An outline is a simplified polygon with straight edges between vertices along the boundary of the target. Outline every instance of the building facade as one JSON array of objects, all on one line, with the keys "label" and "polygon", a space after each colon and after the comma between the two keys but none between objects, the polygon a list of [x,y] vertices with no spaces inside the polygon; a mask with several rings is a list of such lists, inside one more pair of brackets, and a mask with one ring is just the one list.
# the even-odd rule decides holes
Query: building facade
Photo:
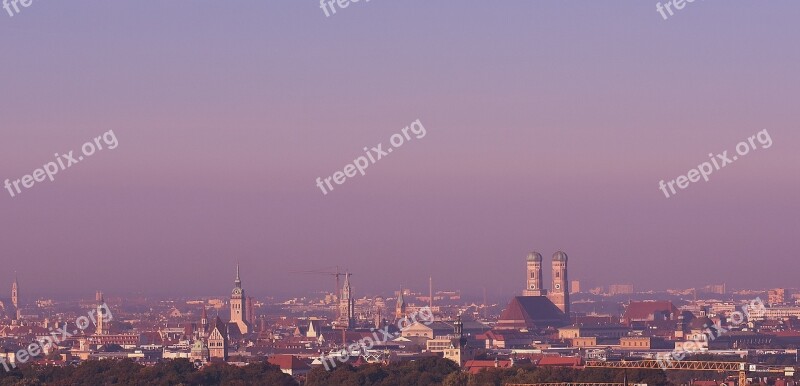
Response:
[{"label": "building facade", "polygon": [[97,304],[96,309],[97,311],[96,320],[97,318],[95,335],[110,335],[110,328],[109,321],[110,317],[106,314],[107,310],[102,292],[98,291],[96,294],[96,300]]},{"label": "building facade", "polygon": [[406,313],[406,305],[403,294],[403,289],[401,285],[396,305],[395,314],[395,318],[398,319],[405,317]]},{"label": "building facade", "polygon": [[218,317],[217,317],[209,334],[207,341],[207,345],[209,352],[210,359],[227,360],[228,356],[228,342],[226,324]]},{"label": "building facade", "polygon": [[352,295],[352,290],[349,278],[350,273],[345,273],[345,279],[341,294],[339,301],[339,308],[338,317],[336,323],[336,327],[340,329],[349,329],[354,327],[355,319],[355,314],[354,310],[355,306],[355,302]]},{"label": "building facade", "polygon": [[570,307],[568,287],[568,273],[567,266],[568,258],[567,254],[562,251],[554,253],[552,260],[552,287],[547,296],[565,315],[569,316],[570,312]]},{"label": "building facade", "polygon": [[247,308],[245,292],[242,286],[240,275],[239,265],[237,263],[236,272],[236,277],[234,282],[235,286],[232,292],[230,303],[231,318],[229,322],[237,324],[239,330],[242,334],[246,334],[250,332],[250,328],[249,324],[245,319]]},{"label": "building facade", "polygon": [[20,307],[19,302],[19,288],[18,281],[16,275],[15,276],[15,278],[12,287],[11,297],[12,303],[15,308],[19,308]]},{"label": "building facade", "polygon": [[544,296],[548,292],[542,288],[542,255],[535,251],[529,253],[526,259],[526,265],[527,271],[526,286],[523,292],[523,296]]}]

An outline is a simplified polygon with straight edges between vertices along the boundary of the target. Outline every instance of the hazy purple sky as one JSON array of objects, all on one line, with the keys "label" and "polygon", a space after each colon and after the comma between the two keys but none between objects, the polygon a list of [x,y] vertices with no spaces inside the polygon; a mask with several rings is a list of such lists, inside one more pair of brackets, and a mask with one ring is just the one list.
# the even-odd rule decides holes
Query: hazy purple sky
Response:
[{"label": "hazy purple sky", "polygon": [[[570,254],[570,277],[595,284],[632,283],[641,288],[687,287],[725,282],[731,287],[798,287],[799,180],[800,3],[796,1],[695,1],[666,21],[656,12],[655,1],[483,1],[375,0],[353,4],[327,19],[314,0],[218,1],[35,1],[12,19],[0,8],[0,181],[19,178],[110,129],[116,133],[120,146],[100,152],[13,198],[4,190],[0,193],[2,260],[0,289],[9,288],[16,269],[26,293],[44,295],[142,292],[164,294],[224,294],[231,290],[236,260],[242,263],[244,287],[257,296],[333,288],[330,277],[294,275],[288,271],[340,266],[352,272],[356,296],[405,286],[422,290],[431,274],[436,288],[509,295],[523,290],[525,253],[536,249],[549,258],[559,248]],[[419,117],[428,135],[409,143],[324,197],[314,180],[328,176]],[[668,199],[658,189],[658,180],[674,178],[765,128],[774,146],[750,154]]]}]

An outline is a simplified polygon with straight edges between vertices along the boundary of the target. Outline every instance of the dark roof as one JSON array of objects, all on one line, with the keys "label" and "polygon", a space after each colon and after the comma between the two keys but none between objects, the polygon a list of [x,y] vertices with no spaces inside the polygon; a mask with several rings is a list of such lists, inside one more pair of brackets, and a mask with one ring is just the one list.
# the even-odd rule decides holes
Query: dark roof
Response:
[{"label": "dark roof", "polygon": [[524,328],[528,329],[550,327],[559,327],[567,324],[567,318],[563,312],[545,296],[518,296],[513,298],[504,311],[502,312],[497,324],[497,328]]},{"label": "dark roof", "polygon": [[700,318],[696,318],[691,321],[688,325],[689,329],[696,330],[703,330],[710,327],[712,328],[716,325],[710,318],[706,317],[702,317]]},{"label": "dark roof", "polygon": [[281,369],[286,370],[290,369],[293,370],[309,370],[310,366],[305,362],[297,357],[293,355],[274,355],[269,357],[267,361],[271,364],[279,366]]},{"label": "dark roof", "polygon": [[218,316],[217,315],[216,319],[211,326],[211,331],[215,330],[213,329],[218,329],[223,336],[227,336],[227,332],[226,323],[222,321],[222,319]]}]

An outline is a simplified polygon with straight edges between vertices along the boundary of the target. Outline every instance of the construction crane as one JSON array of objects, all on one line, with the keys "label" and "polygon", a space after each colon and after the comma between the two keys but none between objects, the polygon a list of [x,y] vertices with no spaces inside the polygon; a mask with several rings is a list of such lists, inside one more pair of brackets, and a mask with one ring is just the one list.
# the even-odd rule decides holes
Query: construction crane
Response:
[{"label": "construction crane", "polygon": [[652,369],[675,370],[703,371],[734,372],[738,373],[738,386],[747,386],[747,373],[781,373],[788,377],[793,376],[795,371],[795,367],[783,366],[776,366],[752,364],[741,362],[700,361],[660,360],[640,360],[636,361],[587,361],[584,367],[603,368],[634,369]]},{"label": "construction crane", "polygon": [[[324,275],[331,275],[335,277],[335,288],[333,292],[337,299],[337,300],[341,299],[341,294],[342,288],[340,284],[340,276],[348,275],[352,276],[352,273],[345,273],[339,271],[339,265],[334,267],[325,267],[319,270],[310,270],[290,271],[290,273],[295,274],[301,274]],[[328,269],[332,269],[335,268],[335,272],[327,271]]]}]

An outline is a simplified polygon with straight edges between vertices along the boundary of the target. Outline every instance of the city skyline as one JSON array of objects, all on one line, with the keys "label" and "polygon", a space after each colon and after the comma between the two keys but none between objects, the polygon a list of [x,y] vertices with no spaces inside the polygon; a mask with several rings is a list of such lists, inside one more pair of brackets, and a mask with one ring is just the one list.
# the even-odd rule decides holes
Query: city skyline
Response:
[{"label": "city skyline", "polygon": [[[770,286],[762,287],[743,285],[730,285],[724,282],[703,284],[691,287],[675,287],[655,289],[650,288],[642,289],[630,283],[615,282],[601,283],[572,278],[567,279],[566,275],[560,281],[562,288],[566,288],[567,299],[565,303],[569,304],[569,294],[605,294],[610,296],[635,294],[640,295],[687,291],[715,293],[729,297],[738,293],[766,292],[775,288],[796,289],[791,286]],[[552,273],[546,275],[542,265],[531,265],[532,256],[538,255],[541,263],[542,256],[537,251],[527,253],[525,267],[520,266],[517,291],[491,293],[492,300],[503,299],[520,291],[525,296],[546,296],[553,294],[546,283],[550,283],[551,289],[559,288]],[[20,284],[19,276],[16,272],[10,286],[9,298],[17,308],[18,302],[32,304],[34,300],[52,299],[63,300],[83,300],[93,293],[71,293],[67,291],[44,292],[40,290],[25,288]],[[328,278],[319,283],[320,288],[311,288],[301,291],[283,289],[278,291],[257,294],[243,298],[275,299],[282,298],[291,299],[317,296],[321,294],[330,294],[337,295],[337,291],[331,291],[331,286],[334,281]],[[185,293],[165,292],[167,293],[138,291],[130,293],[113,293],[116,298],[137,297],[142,296],[150,298],[179,299],[206,299],[226,297],[230,289],[217,293],[211,293],[206,290]],[[424,295],[429,291],[435,294],[458,292],[462,297],[474,300],[486,295],[485,288],[433,288],[433,277],[429,277],[425,288],[400,284],[403,290],[413,294]],[[397,293],[396,289],[389,285],[386,289],[372,290],[361,293],[353,291],[355,298],[381,297],[387,293]],[[241,285],[240,264],[236,262],[235,267],[234,291],[238,290],[241,296],[245,296]],[[309,271],[305,272],[292,272],[300,275],[311,274],[317,277],[328,277],[334,274],[327,271]],[[348,287],[353,273],[343,269],[339,274],[344,277]],[[338,289],[341,283],[337,277],[335,282]],[[563,253],[557,250],[553,257]],[[98,288],[96,292],[106,292]]]},{"label": "city skyline", "polygon": [[798,119],[800,4],[797,0],[747,1],[432,1],[428,0],[170,1],[0,0],[0,49],[4,65],[0,81],[0,385],[65,385],[476,386],[800,386],[800,285],[796,274],[800,227],[800,132]]}]

